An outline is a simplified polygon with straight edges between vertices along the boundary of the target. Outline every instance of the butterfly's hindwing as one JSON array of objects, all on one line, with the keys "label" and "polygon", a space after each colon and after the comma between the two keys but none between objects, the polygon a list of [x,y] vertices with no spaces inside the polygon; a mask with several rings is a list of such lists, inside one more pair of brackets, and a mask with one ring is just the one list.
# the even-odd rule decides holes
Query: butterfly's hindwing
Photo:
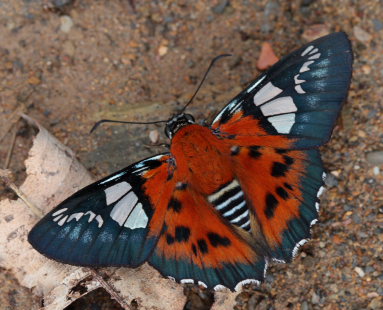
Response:
[{"label": "butterfly's hindwing", "polygon": [[316,221],[318,217],[319,195],[323,185],[323,169],[318,150],[311,150],[305,151],[276,149],[268,147],[256,147],[248,148],[243,147],[235,157],[237,169],[235,173],[248,200],[248,204],[255,217],[259,231],[252,231],[255,238],[257,234],[261,234],[266,242],[270,251],[265,251],[264,255],[278,261],[290,261],[296,252],[295,248],[300,241],[310,238],[310,228]]},{"label": "butterfly's hindwing", "polygon": [[180,282],[200,284],[212,288],[217,288],[221,285],[234,289],[239,282],[251,279],[255,283],[263,280],[266,263],[265,259],[257,253],[253,247],[246,243],[244,239],[231,228],[229,223],[219,216],[206,198],[190,189],[174,194],[178,197],[168,202],[173,205],[177,204],[177,208],[171,207],[165,217],[164,228],[153,255],[149,258],[149,262],[164,275],[169,276]]}]

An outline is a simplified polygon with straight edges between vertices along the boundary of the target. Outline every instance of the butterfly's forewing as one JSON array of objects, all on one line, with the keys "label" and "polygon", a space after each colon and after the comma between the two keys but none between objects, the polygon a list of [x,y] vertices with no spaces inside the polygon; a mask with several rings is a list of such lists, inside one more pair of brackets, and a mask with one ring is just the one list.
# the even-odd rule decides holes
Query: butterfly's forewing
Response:
[{"label": "butterfly's forewing", "polygon": [[159,155],[140,162],[86,187],[64,201],[45,216],[31,231],[28,238],[33,247],[48,257],[66,263],[84,266],[136,266],[141,264],[147,259],[156,243],[162,226],[164,210],[160,210],[161,204],[152,204],[149,200],[157,198],[149,198],[146,189],[146,183],[150,178],[152,190],[164,195],[169,185],[166,179],[169,170],[168,155]]},{"label": "butterfly's forewing", "polygon": [[[282,59],[258,78],[228,104],[218,115],[213,122],[212,127],[218,132],[235,140],[238,145],[262,145],[282,148],[303,149],[319,146],[327,142],[330,136],[342,104],[346,97],[350,82],[352,70],[352,53],[350,43],[347,37],[343,32],[331,34],[311,42]],[[266,134],[269,139],[262,139]]]}]

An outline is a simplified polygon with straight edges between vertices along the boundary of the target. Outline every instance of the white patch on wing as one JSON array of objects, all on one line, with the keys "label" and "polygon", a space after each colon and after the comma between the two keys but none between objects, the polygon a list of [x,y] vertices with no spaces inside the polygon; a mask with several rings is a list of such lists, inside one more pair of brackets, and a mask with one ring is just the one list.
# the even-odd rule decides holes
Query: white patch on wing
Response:
[{"label": "white patch on wing", "polygon": [[96,214],[91,211],[87,211],[84,215],[85,216],[89,214],[88,224],[89,223],[96,217]]},{"label": "white patch on wing", "polygon": [[317,48],[313,49],[313,50],[309,52],[309,55],[311,55],[318,52],[318,48]]},{"label": "white patch on wing", "polygon": [[138,198],[133,191],[131,191],[118,202],[113,208],[110,214],[111,218],[117,222],[120,226],[123,226],[129,215],[138,201]]},{"label": "white patch on wing", "polygon": [[318,59],[319,58],[321,54],[319,53],[317,53],[313,55],[308,58],[310,60]]},{"label": "white patch on wing", "polygon": [[315,46],[311,45],[309,46],[302,52],[301,56],[304,56],[310,52],[314,47]]},{"label": "white patch on wing", "polygon": [[202,281],[198,281],[198,285],[203,286],[205,288],[207,288],[207,285],[203,282]]},{"label": "white patch on wing", "polygon": [[127,220],[123,226],[131,229],[142,228],[146,228],[148,222],[148,218],[145,212],[142,207],[142,203],[138,203],[129,216]]},{"label": "white patch on wing", "polygon": [[305,80],[300,80],[299,78],[299,74],[295,75],[294,78],[295,84],[299,84],[305,82]]},{"label": "white patch on wing", "polygon": [[194,283],[194,280],[192,279],[181,279],[180,282],[181,283],[185,284],[188,283]]},{"label": "white patch on wing", "polygon": [[275,86],[270,82],[264,86],[255,94],[254,99],[254,103],[257,107],[258,106],[271,99],[275,97],[282,92],[282,89],[279,88]]},{"label": "white patch on wing", "polygon": [[118,183],[105,189],[106,201],[107,205],[109,205],[113,203],[119,199],[129,191],[132,187],[130,184],[125,181]]},{"label": "white patch on wing", "polygon": [[256,82],[247,89],[246,92],[249,93],[263,81],[266,77],[266,75],[265,75],[262,77]]},{"label": "white patch on wing", "polygon": [[318,219],[313,219],[310,224],[310,228],[311,227],[317,223],[318,221]]},{"label": "white patch on wing", "polygon": [[279,114],[293,112],[297,111],[297,108],[293,101],[292,97],[288,96],[290,97],[281,97],[271,101],[267,103],[260,107],[261,110],[264,116],[267,116]]},{"label": "white patch on wing", "polygon": [[68,217],[68,215],[67,215],[61,219],[58,223],[59,226],[62,226],[66,221]]},{"label": "white patch on wing", "polygon": [[320,208],[320,205],[317,201],[315,204],[316,211],[319,212]]},{"label": "white patch on wing", "polygon": [[214,289],[216,291],[221,291],[225,289],[226,289],[226,287],[220,284],[219,284],[215,286]]},{"label": "white patch on wing", "polygon": [[265,259],[265,265],[263,275],[265,279],[266,277],[266,275],[269,264],[269,260],[267,259]]},{"label": "white patch on wing", "polygon": [[60,215],[54,218],[53,221],[56,222],[63,216],[61,213]]},{"label": "white patch on wing", "polygon": [[300,73],[302,73],[310,70],[309,66],[315,62],[316,61],[308,61],[304,63],[301,68],[299,72]]},{"label": "white patch on wing", "polygon": [[69,222],[74,219],[76,219],[76,221],[80,221],[79,220],[83,215],[85,213],[81,212],[77,212],[79,213],[74,213],[70,215],[67,221],[68,222]]},{"label": "white patch on wing", "polygon": [[323,186],[321,186],[318,191],[317,196],[318,197],[320,197],[323,193],[325,189]]},{"label": "white patch on wing", "polygon": [[99,215],[98,214],[95,218],[95,219],[98,223],[98,228],[100,228],[103,224],[103,220],[101,216]]},{"label": "white patch on wing", "polygon": [[288,114],[284,114],[276,116],[270,117],[268,117],[268,120],[279,133],[289,134],[291,129],[295,122],[295,115],[294,113],[290,113]]},{"label": "white patch on wing", "polygon": [[69,209],[67,208],[63,208],[53,213],[52,216],[55,216],[60,214],[66,211],[67,210]]},{"label": "white patch on wing", "polygon": [[303,239],[297,243],[294,248],[292,252],[292,255],[294,259],[300,247],[304,245],[304,244],[308,242],[308,239]]},{"label": "white patch on wing", "polygon": [[296,87],[295,85],[295,91],[296,89],[297,93],[302,94],[306,93],[302,88],[302,86],[301,85],[297,85]]}]

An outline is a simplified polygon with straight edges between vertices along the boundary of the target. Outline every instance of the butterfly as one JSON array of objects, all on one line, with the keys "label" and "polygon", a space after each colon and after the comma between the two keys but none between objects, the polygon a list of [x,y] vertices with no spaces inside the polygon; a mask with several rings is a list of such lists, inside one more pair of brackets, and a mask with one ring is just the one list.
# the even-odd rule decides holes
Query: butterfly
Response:
[{"label": "butterfly", "polygon": [[350,43],[345,33],[339,32],[325,36],[303,46],[282,59],[255,80],[224,107],[209,126],[198,125],[190,114],[181,113],[167,121],[165,131],[171,142],[169,152],[147,158],[82,189],[58,205],[34,226],[27,239],[36,250],[49,258],[68,264],[93,267],[110,266],[138,267],[146,261],[163,275],[182,283],[195,283],[208,288],[219,289],[223,287],[238,290],[243,284],[263,282],[269,261],[290,262],[300,248],[310,237],[310,228],[318,219],[319,197],[323,189],[325,173],[318,148],[329,140],[342,104],[346,97],[351,80],[353,56]]}]

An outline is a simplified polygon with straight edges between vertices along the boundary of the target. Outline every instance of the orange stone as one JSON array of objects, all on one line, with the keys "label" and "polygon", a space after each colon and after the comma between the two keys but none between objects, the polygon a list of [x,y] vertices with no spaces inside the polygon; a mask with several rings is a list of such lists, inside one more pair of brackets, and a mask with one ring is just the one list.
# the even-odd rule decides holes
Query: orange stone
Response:
[{"label": "orange stone", "polygon": [[256,66],[259,70],[265,70],[270,67],[274,64],[279,60],[277,56],[275,54],[270,43],[265,41],[262,45],[261,52],[258,60]]}]

